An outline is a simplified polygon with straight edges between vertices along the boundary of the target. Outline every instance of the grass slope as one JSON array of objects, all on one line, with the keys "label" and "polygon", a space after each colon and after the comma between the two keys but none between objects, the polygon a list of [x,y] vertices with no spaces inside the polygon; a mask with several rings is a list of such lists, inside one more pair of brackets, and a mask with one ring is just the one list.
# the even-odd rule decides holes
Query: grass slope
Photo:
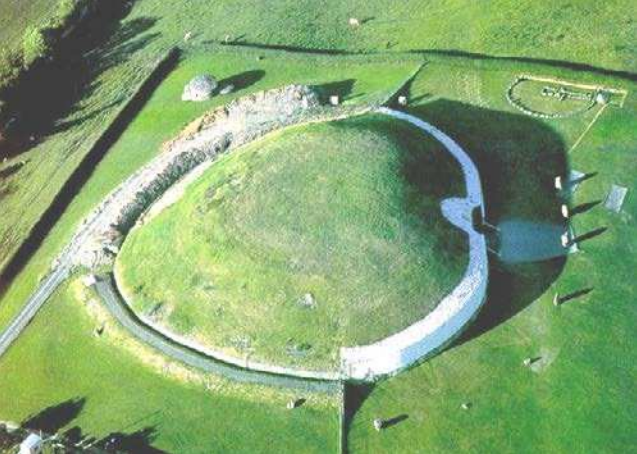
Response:
[{"label": "grass slope", "polygon": [[[2,385],[0,389],[0,419],[20,422],[49,409],[35,426],[64,433],[70,429],[75,438],[92,437],[102,440],[115,433],[123,434],[125,452],[169,452],[190,453],[213,452],[257,452],[267,447],[278,452],[322,453],[335,451],[338,431],[337,396],[320,395],[233,383],[210,375],[200,376],[160,357],[128,339],[126,333],[119,333],[116,323],[107,316],[105,333],[100,337],[93,336],[93,330],[99,324],[91,313],[91,304],[77,297],[77,283],[60,290],[22,337],[0,362]],[[294,412],[286,409],[287,400],[301,396],[308,401]],[[62,411],[65,405],[75,411]]]},{"label": "grass slope", "polygon": [[[466,237],[443,218],[440,209],[441,199],[464,194],[462,171],[442,146],[418,130],[381,117],[365,117],[325,124],[297,127],[262,140],[220,160],[189,189],[183,199],[128,236],[118,262],[118,270],[138,312],[155,315],[172,330],[242,358],[248,351],[253,360],[304,367],[337,369],[339,362],[339,347],[374,342],[424,317],[459,281],[466,266]],[[299,302],[308,293],[314,297],[316,306],[310,309]],[[302,348],[303,352],[289,353],[293,347]]]},{"label": "grass slope", "polygon": [[56,13],[56,8],[51,6],[51,0],[4,0],[0,6],[0,53],[18,50],[22,43],[22,38],[27,27],[40,25],[45,23],[48,18],[53,17]]},{"label": "grass slope", "polygon": [[[326,85],[331,90],[340,91],[346,102],[374,101],[388,96],[419,66],[421,58],[396,59],[388,58],[295,55],[276,57],[276,53],[247,51],[235,53],[206,47],[200,52],[187,53],[179,65],[154,92],[147,103],[105,157],[31,260],[0,301],[0,327],[6,324],[32,291],[36,282],[47,270],[56,252],[61,249],[83,217],[122,181],[159,152],[162,143],[176,136],[183,127],[206,111],[249,93],[292,83],[304,83]],[[43,161],[41,173],[33,173],[36,167],[26,166],[0,182],[5,188],[20,187],[20,196],[10,193],[0,199],[7,221],[2,223],[0,231],[13,241],[4,243],[3,250],[8,252],[10,243],[14,248],[25,234],[26,224],[46,207],[45,201],[54,195],[54,190],[60,183],[59,177],[46,179],[48,166],[55,170],[56,153],[68,152],[80,135],[92,133],[85,121],[82,127],[78,124],[61,136],[57,142],[55,136],[38,147],[42,153],[33,155],[34,162]],[[179,100],[185,84],[193,77],[203,72],[209,72],[225,82],[231,81],[238,88],[233,94],[217,97],[202,103],[184,103]],[[102,129],[105,125],[97,122],[102,116],[96,116],[94,126]],[[266,56],[263,60],[257,62],[257,55]],[[35,193],[27,199],[23,193]],[[124,80],[113,78],[113,84]],[[23,206],[29,200],[28,210]],[[72,153],[67,159],[74,159]]]},{"label": "grass slope", "polygon": [[[605,198],[612,183],[630,187],[623,213],[615,215],[599,205],[573,217],[573,226],[579,234],[607,225],[608,231],[580,245],[583,251],[569,257],[566,262],[555,258],[512,265],[493,259],[488,300],[476,323],[454,347],[434,359],[376,387],[362,403],[352,422],[348,439],[350,452],[510,452],[628,452],[633,450],[636,393],[633,384],[637,377],[634,328],[637,312],[633,303],[636,290],[633,277],[637,259],[634,233],[637,210],[634,175],[636,170],[634,129],[637,125],[637,111],[634,97],[629,98],[623,109],[608,107],[576,149],[566,154],[597,114],[597,110],[564,120],[541,121],[520,115],[503,100],[503,90],[523,68],[484,64],[479,67],[431,64],[412,87],[413,94],[434,93],[413,110],[449,132],[472,153],[482,172],[490,218],[496,223],[511,218],[555,221],[560,202],[555,197],[551,177],[572,169],[599,174],[580,185],[569,203],[573,207]],[[556,308],[552,303],[555,292],[562,295],[593,287],[593,292]],[[370,421],[376,417],[391,418],[403,415],[402,421],[379,434],[374,432]],[[634,90],[635,86],[620,80],[605,80],[601,83]],[[560,73],[573,81],[586,81],[586,74]],[[540,358],[532,367],[524,367],[522,361],[529,357]],[[547,67],[536,75],[557,76]],[[546,158],[560,153],[568,162]],[[469,411],[460,409],[464,402],[473,403]]]},{"label": "grass slope", "polygon": [[[397,2],[389,0],[361,0],[317,2],[313,0],[280,0],[272,2],[249,0],[210,3],[204,0],[171,5],[169,14],[162,14],[166,7],[158,0],[143,0],[136,8],[136,14],[163,15],[161,25],[164,31],[178,39],[187,31],[193,31],[201,39],[223,40],[226,35],[252,43],[269,44],[316,49],[332,49],[362,51],[388,51],[424,49],[461,51],[506,56],[527,57],[585,63],[595,66],[636,72],[637,68],[634,40],[637,24],[637,9],[622,0],[612,0],[603,2],[560,0],[550,2],[498,0],[490,2],[487,9],[482,3],[463,0],[412,0]],[[351,16],[364,22],[359,28],[347,25]],[[208,23],[216,23],[217,27],[208,27]]]}]

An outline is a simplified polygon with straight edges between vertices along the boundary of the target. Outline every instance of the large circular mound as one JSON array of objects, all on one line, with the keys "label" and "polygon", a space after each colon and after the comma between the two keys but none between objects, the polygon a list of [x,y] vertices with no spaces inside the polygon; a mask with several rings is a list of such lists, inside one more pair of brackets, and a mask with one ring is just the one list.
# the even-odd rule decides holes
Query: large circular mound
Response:
[{"label": "large circular mound", "polygon": [[453,159],[439,144],[412,127],[378,115],[298,127],[279,133],[223,157],[187,189],[182,199],[128,235],[116,264],[119,283],[136,312],[171,331],[220,352],[264,363],[314,370],[336,370],[339,347],[365,344],[381,339],[424,317],[460,280],[467,262],[466,235],[451,225],[441,214],[440,203],[444,198],[465,195],[462,173]]}]

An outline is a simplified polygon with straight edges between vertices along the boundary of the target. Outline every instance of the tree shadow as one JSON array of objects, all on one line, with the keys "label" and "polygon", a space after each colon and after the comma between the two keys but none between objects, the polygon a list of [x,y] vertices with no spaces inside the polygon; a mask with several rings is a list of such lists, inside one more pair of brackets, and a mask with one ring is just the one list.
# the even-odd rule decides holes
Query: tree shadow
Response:
[{"label": "tree shadow", "polygon": [[72,421],[77,418],[82,411],[86,403],[86,398],[74,398],[46,408],[39,412],[30,416],[22,422],[21,426],[33,430],[38,430],[48,434],[52,434],[56,433],[63,427],[67,425]]},{"label": "tree shadow", "polygon": [[151,446],[157,437],[157,431],[155,427],[149,426],[131,433],[113,432],[97,442],[96,446],[101,448],[109,452],[127,453],[134,454],[161,454],[167,452]]},{"label": "tree shadow", "polygon": [[91,96],[100,87],[99,76],[113,67],[122,63],[141,50],[158,37],[160,33],[146,33],[158,20],[154,18],[143,17],[120,23],[126,12],[125,5],[116,6],[114,1],[112,6],[100,6],[100,11],[73,31],[70,37],[64,40],[51,59],[39,62],[21,78],[20,83],[6,94],[6,101],[15,120],[11,129],[3,132],[12,139],[12,143],[21,143],[21,147],[1,147],[0,158],[16,156],[29,150],[39,142],[25,139],[31,137],[40,138],[66,130],[100,114],[92,111],[85,116],[77,115],[82,109],[80,101]]},{"label": "tree shadow", "polygon": [[[154,91],[179,61],[180,55],[178,51],[174,50],[165,59],[161,61],[142,85],[115,118],[102,133],[56,194],[53,200],[42,214],[25,239],[10,257],[5,266],[0,272],[0,295],[4,293],[14,278],[23,268],[33,254],[38,248],[52,227],[57,221],[71,201],[89,178],[106,152],[121,135],[128,125],[146,103]],[[0,189],[0,196],[10,190],[12,186],[2,185]],[[72,146],[63,158],[67,157],[75,151]],[[93,112],[87,116],[94,116]],[[72,121],[83,121],[81,119]]]},{"label": "tree shadow", "polygon": [[261,70],[250,70],[229,77],[220,81],[219,86],[222,90],[225,86],[232,85],[235,87],[235,91],[241,90],[249,87],[260,81],[265,75],[265,71]]},{"label": "tree shadow", "polygon": [[[561,205],[564,201],[554,187],[555,176],[565,176],[569,174],[565,145],[559,135],[539,120],[526,116],[481,108],[449,100],[441,99],[408,109],[414,114],[431,122],[458,142],[471,157],[480,172],[486,208],[486,220],[493,226],[512,219],[535,223],[566,226],[560,211]],[[504,263],[492,254],[489,266],[489,281],[485,305],[467,331],[456,340],[455,345],[459,345],[478,336],[514,316],[541,296],[559,276],[566,262],[566,255],[522,263]]]},{"label": "tree shadow", "polygon": [[34,431],[40,431],[49,436],[58,434],[58,440],[64,444],[68,449],[74,448],[83,451],[94,452],[96,448],[109,452],[152,454],[160,454],[166,452],[151,446],[158,436],[157,429],[153,426],[148,426],[132,432],[114,431],[99,439],[91,435],[85,434],[80,426],[72,426],[60,434],[60,430],[66,427],[80,415],[86,405],[86,398],[74,398],[46,408],[39,412],[30,416],[22,422],[21,426],[26,429]]}]

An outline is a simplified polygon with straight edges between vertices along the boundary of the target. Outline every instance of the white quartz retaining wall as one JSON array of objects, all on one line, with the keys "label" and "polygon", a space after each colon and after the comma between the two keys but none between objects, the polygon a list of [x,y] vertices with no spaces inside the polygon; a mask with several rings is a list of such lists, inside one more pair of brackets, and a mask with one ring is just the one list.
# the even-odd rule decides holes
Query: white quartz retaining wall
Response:
[{"label": "white quartz retaining wall", "polygon": [[[157,211],[177,199],[193,178],[187,178],[172,191],[168,188],[192,171],[198,173],[219,153],[247,143],[273,131],[296,124],[339,119],[368,112],[371,107],[339,108],[326,108],[319,106],[314,94],[304,86],[291,86],[282,89],[263,92],[235,102],[219,113],[218,118],[172,143],[167,150],[117,188],[85,220],[58,262],[91,267],[112,264],[119,245],[136,220],[143,222],[142,212],[152,216],[154,211],[148,208],[165,194],[168,198],[156,206]],[[377,112],[408,122],[439,140],[458,161],[464,171],[468,197],[443,200],[441,208],[445,217],[469,235],[469,265],[459,285],[425,318],[401,331],[373,344],[341,349],[341,369],[337,372],[313,371],[254,362],[247,358],[238,358],[203,346],[192,340],[178,335],[144,316],[139,319],[149,327],[178,343],[224,362],[254,370],[301,377],[333,380],[350,379],[372,380],[384,375],[393,374],[440,349],[457,335],[477,313],[485,298],[488,272],[485,237],[472,228],[472,210],[477,207],[484,213],[484,204],[478,172],[468,155],[449,137],[431,125],[413,116],[386,108],[377,108]]]},{"label": "white quartz retaining wall", "polygon": [[442,202],[442,213],[449,221],[466,232],[469,239],[469,264],[459,285],[439,303],[437,307],[424,318],[401,331],[375,343],[363,346],[341,348],[341,373],[350,379],[371,380],[395,373],[438,351],[456,337],[462,330],[477,314],[485,299],[488,276],[487,250],[485,237],[473,228],[472,211],[477,207],[484,213],[484,200],[478,171],[471,159],[461,147],[448,136],[433,126],[409,114],[386,108],[378,108],[378,112],[412,124],[442,143],[458,162],[463,170],[468,197],[447,199]]}]

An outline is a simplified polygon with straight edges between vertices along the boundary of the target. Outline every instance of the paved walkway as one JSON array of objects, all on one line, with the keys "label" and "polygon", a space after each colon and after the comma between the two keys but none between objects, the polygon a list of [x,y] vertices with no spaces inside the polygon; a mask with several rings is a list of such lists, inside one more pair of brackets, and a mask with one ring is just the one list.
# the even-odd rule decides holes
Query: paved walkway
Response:
[{"label": "paved walkway", "polygon": [[58,287],[69,275],[69,268],[65,267],[59,267],[44,279],[38,288],[31,296],[21,311],[13,320],[4,332],[0,333],[0,356],[2,356],[19,335],[29,324],[43,305]]}]

